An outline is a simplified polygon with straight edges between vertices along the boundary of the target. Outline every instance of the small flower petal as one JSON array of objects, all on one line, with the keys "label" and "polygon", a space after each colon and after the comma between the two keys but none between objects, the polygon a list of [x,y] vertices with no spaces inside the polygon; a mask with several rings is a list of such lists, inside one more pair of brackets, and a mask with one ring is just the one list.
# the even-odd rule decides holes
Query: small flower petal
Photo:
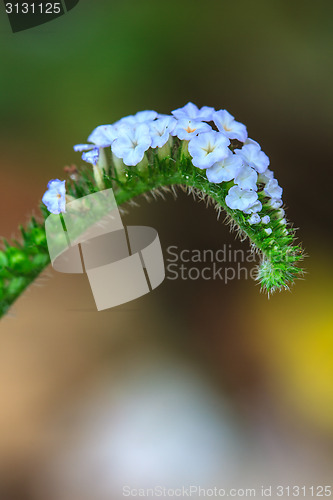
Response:
[{"label": "small flower petal", "polygon": [[94,130],[90,135],[88,138],[88,141],[91,142],[97,146],[102,148],[110,146],[115,138],[116,138],[116,131],[113,125],[101,125],[94,129]]},{"label": "small flower petal", "polygon": [[246,189],[242,189],[237,186],[232,186],[229,190],[228,194],[225,199],[227,206],[232,209],[238,209],[243,211],[248,209],[257,201],[258,197],[257,193],[254,191]]},{"label": "small flower petal", "polygon": [[240,188],[245,189],[251,189],[256,191],[257,189],[257,172],[252,168],[248,166],[243,166],[243,167],[238,174],[235,179],[235,184],[237,184]]},{"label": "small flower petal", "polygon": [[94,144],[78,144],[73,147],[74,151],[78,152],[87,151],[88,151],[94,148],[95,147]]},{"label": "small flower petal", "polygon": [[58,193],[62,194],[60,195],[65,195],[66,190],[65,186],[65,182],[67,181],[61,181],[58,179],[53,179],[49,181],[47,185],[48,190],[55,191]]},{"label": "small flower petal", "polygon": [[151,139],[152,140],[151,147],[154,148],[158,147],[160,148],[164,146],[167,142],[177,123],[176,119],[168,115],[162,116],[160,114],[158,119],[151,122],[149,126]]},{"label": "small flower petal", "polygon": [[259,173],[258,176],[258,182],[260,183],[267,184],[270,180],[274,178],[274,172],[267,168],[263,173]]},{"label": "small flower petal", "polygon": [[283,199],[272,198],[269,202],[268,204],[274,209],[277,209],[281,207],[283,203],[282,200]]},{"label": "small flower petal", "polygon": [[283,189],[278,185],[278,181],[275,179],[271,179],[267,184],[264,189],[264,192],[269,196],[272,198],[276,199],[280,199],[282,195]]},{"label": "small flower petal", "polygon": [[212,121],[215,109],[211,107],[205,106],[200,109],[194,104],[190,102],[183,107],[177,109],[171,112],[179,120],[183,119],[199,121]]},{"label": "small flower petal", "polygon": [[82,154],[82,159],[88,163],[93,164],[91,165],[96,165],[98,161],[99,157],[99,148],[94,148],[93,150],[86,152]]},{"label": "small flower petal", "polygon": [[268,224],[270,222],[270,218],[267,214],[265,217],[264,215],[261,219],[261,222],[264,224]]},{"label": "small flower petal", "polygon": [[46,206],[49,211],[54,214],[59,214],[65,212],[66,202],[65,195],[66,191],[65,185],[66,181],[60,181],[59,179],[50,180],[47,186],[48,190],[43,195],[42,201]]},{"label": "small flower petal", "polygon": [[246,164],[255,169],[259,173],[265,172],[269,164],[269,159],[267,155],[262,151],[261,151],[260,147],[254,144],[246,144],[240,149],[235,149],[235,154],[239,155]]},{"label": "small flower petal", "polygon": [[211,167],[207,169],[206,174],[209,181],[215,183],[227,182],[235,178],[238,174],[242,168],[242,161],[239,157],[235,155],[230,151],[227,157],[219,162],[216,163]]},{"label": "small flower petal", "polygon": [[248,218],[248,223],[252,225],[254,224],[258,224],[260,221],[261,220],[259,215],[257,213],[253,213],[249,219]]},{"label": "small flower petal", "polygon": [[261,148],[260,144],[256,141],[250,138],[247,138],[245,142],[244,141],[244,145],[246,145],[251,144],[257,146],[260,150]]},{"label": "small flower petal", "polygon": [[206,123],[199,121],[190,120],[185,118],[186,119],[180,119],[176,124],[174,129],[172,133],[173,136],[177,136],[181,140],[191,140],[195,136],[202,132],[208,132],[212,130],[210,126]]},{"label": "small flower petal", "polygon": [[246,214],[250,214],[260,212],[262,209],[262,204],[258,199],[254,204],[249,207],[248,209],[242,211]]},{"label": "small flower petal", "polygon": [[199,168],[204,169],[212,167],[216,163],[228,157],[230,151],[228,147],[230,143],[229,139],[224,134],[214,131],[201,133],[197,136],[191,139],[188,146],[188,150],[192,158],[193,165]]},{"label": "small flower petal", "polygon": [[155,111],[151,110],[147,110],[138,112],[134,115],[130,115],[123,118],[116,123],[120,124],[135,125],[144,123],[151,122],[157,118],[159,114]]},{"label": "small flower petal", "polygon": [[112,151],[118,158],[122,158],[124,162],[127,166],[135,166],[143,159],[145,151],[152,145],[152,141],[148,125],[144,123],[132,128],[126,126],[119,129],[119,137],[112,143],[111,147]]},{"label": "small flower petal", "polygon": [[241,142],[245,142],[248,136],[246,126],[241,123],[236,121],[232,115],[225,110],[219,110],[213,114],[213,120],[215,124],[219,131],[224,133],[229,139],[236,139]]}]

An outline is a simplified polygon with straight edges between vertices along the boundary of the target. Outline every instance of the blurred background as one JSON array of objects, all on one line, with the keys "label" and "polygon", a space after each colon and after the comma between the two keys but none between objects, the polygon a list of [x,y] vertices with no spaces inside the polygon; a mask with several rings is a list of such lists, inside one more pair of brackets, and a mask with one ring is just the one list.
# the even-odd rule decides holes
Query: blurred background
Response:
[{"label": "blurred background", "polygon": [[[12,35],[3,7],[0,12],[0,124],[1,134],[0,233],[7,238],[15,237],[18,225],[38,210],[38,204],[50,178],[65,179],[64,165],[80,164],[80,156],[72,151],[73,144],[83,142],[95,127],[147,108],[166,113],[189,102],[226,109],[247,126],[250,136],[260,142],[283,189],[288,219],[294,222],[307,253],[305,280],[297,283],[292,290],[266,298],[252,280],[214,281],[167,280],[153,293],[117,308],[97,313],[86,277],[54,273],[50,267],[17,302],[0,325],[0,497],[9,500],[98,500],[122,498],[122,488],[187,485],[245,488],[266,485],[327,485],[332,483],[333,449],[333,401],[332,214],[330,203],[332,197],[333,3],[328,1],[211,1],[81,1],[69,14],[37,28]],[[172,244],[182,249],[248,248],[247,242],[241,244],[211,209],[180,192],[178,198],[149,203],[143,200],[123,218],[125,224],[150,225],[158,230],[163,250]]]}]

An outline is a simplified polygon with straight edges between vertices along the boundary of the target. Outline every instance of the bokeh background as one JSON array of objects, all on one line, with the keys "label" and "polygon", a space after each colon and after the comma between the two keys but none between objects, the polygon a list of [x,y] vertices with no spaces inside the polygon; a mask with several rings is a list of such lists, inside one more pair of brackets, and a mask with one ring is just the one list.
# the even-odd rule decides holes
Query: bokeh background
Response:
[{"label": "bokeh background", "polygon": [[[291,290],[266,299],[252,280],[235,280],[226,285],[220,281],[166,281],[150,295],[108,311],[96,313],[86,278],[56,274],[49,268],[32,288],[20,298],[0,325],[0,497],[9,500],[81,500],[122,498],[122,487],[195,484],[241,488],[275,485],[323,485],[332,484],[333,452],[333,395],[332,218],[333,4],[329,1],[244,1],[96,1],[82,0],[69,14],[38,28],[12,35],[2,4],[0,14],[0,113],[1,173],[0,194],[1,234],[8,238],[17,235],[17,226],[36,210],[49,178],[64,178],[63,166],[80,163],[80,158],[72,149],[73,144],[84,142],[94,127],[146,108],[166,113],[189,102],[226,109],[247,125],[250,136],[260,142],[283,189],[288,218],[294,222],[307,253],[305,278]],[[247,243],[240,244],[213,211],[180,192],[176,201],[171,197],[151,204],[143,200],[123,218],[126,224],[150,225],[157,229],[164,249],[173,244],[182,249],[248,248]]]}]

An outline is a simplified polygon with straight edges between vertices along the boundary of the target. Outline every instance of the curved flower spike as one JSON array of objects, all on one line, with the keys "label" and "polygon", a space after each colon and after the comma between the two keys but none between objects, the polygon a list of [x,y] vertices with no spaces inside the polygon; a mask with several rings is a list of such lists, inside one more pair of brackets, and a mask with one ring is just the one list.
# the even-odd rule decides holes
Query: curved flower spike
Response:
[{"label": "curved flower spike", "polygon": [[[303,272],[297,265],[303,257],[302,248],[294,243],[295,232],[286,221],[282,198],[282,189],[269,168],[269,159],[255,140],[247,138],[246,126],[238,122],[225,110],[216,111],[207,106],[200,109],[191,102],[183,107],[173,111],[171,115],[161,115],[154,111],[144,111],[124,118],[113,124],[99,126],[89,135],[88,144],[75,145],[74,149],[83,153],[83,158],[89,165],[78,169],[74,178],[70,178],[65,193],[65,182],[58,179],[50,181],[43,197],[43,214],[45,218],[52,212],[56,214],[65,211],[66,199],[76,199],[99,190],[112,188],[118,205],[128,202],[140,195],[180,186],[202,199],[212,202],[219,213],[223,210],[242,238],[249,237],[251,248],[261,256],[257,277],[262,289],[270,293],[274,291],[288,288]],[[10,305],[35,278],[49,262],[44,227],[33,219],[26,229],[22,229],[24,242],[18,247],[8,245],[0,255],[0,316],[6,312]],[[18,260],[13,260],[13,254],[19,254]],[[213,118],[218,131],[214,129]]]},{"label": "curved flower spike", "polygon": [[[271,292],[277,289],[286,288],[303,272],[296,266],[303,256],[301,248],[293,244],[294,231],[288,226],[282,208],[282,189],[274,177],[274,173],[268,168],[270,161],[258,142],[248,137],[246,126],[238,121],[226,110],[219,110],[206,106],[199,108],[190,101],[183,107],[172,111],[172,116],[159,114],[154,111],[144,111],[122,119],[110,126],[115,134],[110,146],[114,157],[109,166],[109,175],[117,185],[117,178],[121,182],[116,193],[118,202],[122,203],[144,192],[172,185],[181,185],[198,194],[200,198],[207,197],[215,204],[218,211],[224,209],[230,220],[242,236],[248,236],[253,247],[263,258],[258,270],[258,278],[263,289]],[[146,167],[142,170],[142,161],[145,156]]]}]

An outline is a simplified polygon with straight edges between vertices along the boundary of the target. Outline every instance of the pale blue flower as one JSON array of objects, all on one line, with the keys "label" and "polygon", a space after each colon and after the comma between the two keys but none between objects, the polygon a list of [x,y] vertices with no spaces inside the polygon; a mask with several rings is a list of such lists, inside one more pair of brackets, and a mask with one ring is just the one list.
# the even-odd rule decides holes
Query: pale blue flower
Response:
[{"label": "pale blue flower", "polygon": [[260,183],[267,184],[270,180],[274,178],[274,172],[267,168],[263,173],[259,173],[258,176],[258,182]]},{"label": "pale blue flower", "polygon": [[270,218],[267,214],[265,217],[264,215],[261,219],[262,223],[264,224],[268,224],[270,222]]},{"label": "pale blue flower", "polygon": [[240,156],[245,163],[256,170],[259,173],[263,173],[267,168],[269,164],[269,159],[267,155],[262,151],[261,151],[260,147],[253,143],[243,145],[242,149],[235,149],[235,153]]},{"label": "pale blue flower", "polygon": [[94,129],[88,138],[88,142],[92,142],[94,144],[99,147],[107,147],[111,145],[117,134],[116,129],[113,125],[101,125]]},{"label": "pale blue flower", "polygon": [[193,165],[201,169],[206,169],[211,167],[216,163],[228,157],[230,150],[227,148],[230,143],[229,139],[222,133],[214,131],[201,133],[197,136],[191,139],[188,146],[188,150],[192,158]]},{"label": "pale blue flower", "polygon": [[93,144],[76,144],[78,145],[74,145],[73,148],[75,152],[79,152],[91,150],[95,148],[95,145]]},{"label": "pale blue flower", "polygon": [[195,136],[203,132],[208,132],[212,130],[210,125],[201,121],[190,120],[185,118],[177,121],[176,125],[172,133],[173,136],[177,136],[181,140],[191,140]]},{"label": "pale blue flower", "polygon": [[215,110],[213,107],[203,106],[200,110],[196,105],[190,102],[183,107],[177,109],[171,112],[178,120],[183,119],[199,121],[212,121]]},{"label": "pale blue flower", "polygon": [[282,195],[283,189],[278,185],[278,181],[275,179],[271,179],[266,185],[264,189],[264,192],[269,196],[272,198],[276,199],[280,199]]},{"label": "pale blue flower", "polygon": [[175,127],[177,123],[176,119],[170,116],[166,115],[159,115],[159,119],[152,121],[149,125],[151,138],[152,140],[151,147],[154,148],[158,147],[160,148],[164,146],[167,142]]},{"label": "pale blue flower", "polygon": [[78,144],[74,146],[74,150],[77,152],[83,152],[82,157],[81,155],[82,160],[92,164],[95,165],[97,164],[99,157],[100,148],[95,146],[94,144]]},{"label": "pale blue flower", "polygon": [[240,171],[242,167],[242,161],[239,157],[234,155],[230,150],[228,156],[224,159],[216,163],[205,172],[209,181],[215,183],[227,182],[233,179],[237,176]]},{"label": "pale blue flower", "polygon": [[253,213],[249,219],[248,218],[248,223],[252,225],[254,224],[258,224],[260,221],[261,220],[259,215],[257,213]]},{"label": "pale blue flower", "polygon": [[242,189],[237,186],[232,186],[229,190],[228,194],[225,199],[227,206],[232,209],[238,209],[243,211],[248,209],[257,201],[258,197],[257,193],[254,191],[246,189]]},{"label": "pale blue flower", "polygon": [[245,142],[244,141],[244,145],[246,145],[250,144],[255,145],[261,149],[261,148],[260,144],[256,141],[250,138],[247,138]]},{"label": "pale blue flower", "polygon": [[236,121],[232,115],[225,110],[219,110],[213,114],[213,120],[215,124],[219,131],[224,133],[229,139],[236,139],[241,142],[245,142],[248,136],[246,126],[241,123]]},{"label": "pale blue flower", "polygon": [[283,199],[273,198],[272,199],[268,201],[270,202],[268,203],[273,209],[277,209],[281,207],[283,203],[282,200]]},{"label": "pale blue flower", "polygon": [[257,189],[257,172],[252,168],[248,166],[243,166],[243,167],[239,172],[235,179],[235,184],[237,184],[240,188],[245,189],[251,189],[256,191]]},{"label": "pale blue flower", "polygon": [[112,125],[101,125],[94,129],[88,138],[89,143],[85,144],[78,144],[74,146],[74,151],[79,152],[85,151],[89,151],[95,148],[104,148],[110,146],[113,141],[116,137],[116,128]]},{"label": "pale blue flower", "polygon": [[76,152],[83,152],[82,157],[83,160],[94,165],[96,165],[98,161],[101,148],[111,147],[110,146],[116,137],[117,132],[113,125],[102,125],[95,128],[88,138],[88,141],[92,144],[78,144],[73,147]]},{"label": "pale blue flower", "polygon": [[47,189],[43,196],[42,201],[46,206],[49,211],[54,214],[59,214],[65,212],[66,202],[65,196],[66,194],[66,190],[65,185],[66,181],[60,181],[59,179],[55,179],[48,182]]},{"label": "pale blue flower", "polygon": [[120,119],[116,124],[120,124],[135,125],[150,122],[154,120],[158,117],[158,113],[156,111],[150,110],[146,110],[144,111],[140,111],[138,112],[134,115],[130,115]]},{"label": "pale blue flower", "polygon": [[267,235],[271,235],[272,233],[272,229],[271,228],[268,228],[264,229],[264,230]]},{"label": "pale blue flower", "polygon": [[247,209],[246,209],[242,211],[246,214],[250,214],[260,212],[262,208],[262,204],[258,199],[256,202]]},{"label": "pale blue flower", "polygon": [[123,159],[125,165],[130,166],[135,166],[143,159],[145,151],[147,151],[151,145],[152,141],[149,128],[147,124],[143,123],[135,127],[131,128],[126,126],[122,127],[117,139],[111,145],[112,152],[119,158]]},{"label": "pale blue flower", "polygon": [[99,148],[95,148],[90,151],[87,151],[82,154],[82,160],[83,160],[90,164],[95,165],[98,163],[100,151]]}]

